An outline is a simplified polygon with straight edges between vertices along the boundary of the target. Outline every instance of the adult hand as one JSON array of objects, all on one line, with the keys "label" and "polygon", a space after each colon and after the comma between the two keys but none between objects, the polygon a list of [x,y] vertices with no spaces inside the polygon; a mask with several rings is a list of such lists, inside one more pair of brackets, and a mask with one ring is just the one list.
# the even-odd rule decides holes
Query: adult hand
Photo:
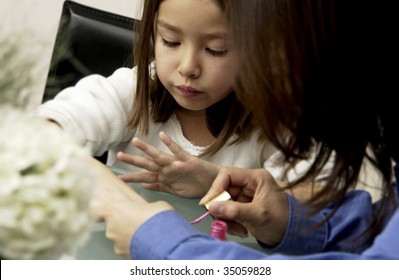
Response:
[{"label": "adult hand", "polygon": [[124,162],[146,170],[140,172],[124,174],[119,176],[124,182],[139,182],[146,188],[152,190],[166,192],[188,198],[198,198],[204,196],[210,187],[213,181],[216,177],[221,167],[219,165],[203,160],[188,153],[181,148],[165,133],[161,132],[159,137],[172,153],[172,155],[163,152],[151,145],[144,142],[136,137],[132,141],[133,145],[144,152],[149,157],[141,157],[121,152],[117,154],[118,159]]},{"label": "adult hand", "polygon": [[114,245],[114,249],[115,253],[125,258],[130,258],[130,244],[131,238],[135,232],[142,224],[153,216],[160,212],[172,209],[174,208],[166,202],[159,202],[149,203],[139,195],[124,182],[116,176],[104,165],[93,158],[89,159],[90,165],[90,169],[95,171],[98,179],[95,183],[90,207],[90,211],[97,219],[106,223],[106,237],[112,241]]},{"label": "adult hand", "polygon": [[139,202],[131,200],[126,200],[112,204],[103,215],[106,225],[105,236],[113,242],[114,249],[115,253],[127,259],[131,259],[130,250],[130,245],[131,239],[135,232],[142,224],[155,215],[161,212],[174,209],[173,207],[164,201],[160,201],[152,203],[146,202]]},{"label": "adult hand", "polygon": [[245,236],[248,231],[257,239],[267,245],[272,247],[277,245],[281,242],[287,227],[289,215],[289,207],[286,193],[282,190],[271,175],[266,170],[262,169],[251,170],[232,167],[227,167],[220,170],[208,193],[201,199],[200,204],[203,205],[218,194],[225,190],[231,195],[233,201],[219,202],[212,203],[209,209],[210,214],[220,219],[227,220],[230,233],[241,236]]}]

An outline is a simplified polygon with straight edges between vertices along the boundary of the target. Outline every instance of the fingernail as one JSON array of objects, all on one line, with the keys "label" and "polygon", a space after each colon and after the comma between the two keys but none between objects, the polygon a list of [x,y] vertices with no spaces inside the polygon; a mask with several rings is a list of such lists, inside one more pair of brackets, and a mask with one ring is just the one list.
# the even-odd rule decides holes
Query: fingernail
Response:
[{"label": "fingernail", "polygon": [[224,206],[219,203],[213,203],[209,208],[210,212],[211,212],[216,215],[220,215],[223,214]]}]

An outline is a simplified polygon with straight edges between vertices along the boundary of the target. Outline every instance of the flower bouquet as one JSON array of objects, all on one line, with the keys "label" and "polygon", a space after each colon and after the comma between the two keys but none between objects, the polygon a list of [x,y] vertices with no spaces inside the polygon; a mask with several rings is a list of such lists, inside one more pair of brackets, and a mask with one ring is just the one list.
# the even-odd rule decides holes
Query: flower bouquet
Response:
[{"label": "flower bouquet", "polygon": [[92,225],[92,219],[88,211],[93,181],[93,177],[85,163],[88,153],[71,140],[57,127],[17,109],[10,107],[4,107],[0,109],[1,117],[0,123],[0,255],[9,259],[55,259],[64,254],[71,254],[88,239]]},{"label": "flower bouquet", "polygon": [[91,188],[94,182],[94,174],[86,164],[89,152],[79,146],[56,126],[51,124],[28,113],[26,107],[31,80],[29,68],[32,64],[20,57],[18,47],[22,45],[17,41],[0,39],[1,44],[0,57],[0,120],[0,259],[57,259],[66,254],[74,254],[77,248],[83,245],[89,237],[93,223],[92,218],[88,211],[91,194]]}]

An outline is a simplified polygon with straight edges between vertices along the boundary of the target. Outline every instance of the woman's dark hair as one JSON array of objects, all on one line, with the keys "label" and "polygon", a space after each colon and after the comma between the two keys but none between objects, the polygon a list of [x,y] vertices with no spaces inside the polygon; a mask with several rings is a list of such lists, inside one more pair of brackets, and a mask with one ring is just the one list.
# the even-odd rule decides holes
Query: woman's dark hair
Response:
[{"label": "woman's dark hair", "polygon": [[[138,128],[142,133],[147,133],[150,118],[156,122],[164,122],[168,120],[179,105],[159,80],[157,76],[152,77],[148,67],[155,58],[153,45],[154,39],[154,27],[156,23],[159,7],[164,0],[146,0],[144,3],[142,19],[137,27],[138,36],[134,46],[134,58],[137,69],[137,86],[131,116],[127,126],[134,128]],[[210,107],[206,109],[207,124],[210,131],[217,140],[207,148],[203,155],[211,154],[215,153],[226,144],[229,139],[235,134],[237,137],[235,142],[239,142],[249,135],[253,127],[251,117],[248,112],[237,98],[235,92],[233,92],[222,100]],[[224,0],[214,0],[223,10],[225,9]]]},{"label": "woman's dark hair", "polygon": [[323,0],[253,0],[249,1],[231,0],[225,4],[243,61],[237,94],[245,107],[253,112],[254,119],[274,145],[283,152],[285,161],[294,165],[299,160],[309,158],[316,149],[316,157],[306,174],[293,183],[289,187],[314,178],[326,164],[329,158],[334,154],[334,165],[326,180],[325,187],[314,195],[309,204],[316,212],[332,202],[338,208],[347,191],[356,185],[362,165],[366,161],[371,162],[382,176],[382,200],[368,237],[373,237],[380,231],[384,216],[396,206],[392,184],[392,160],[399,161],[399,140],[395,133],[397,118],[393,90],[396,86],[392,69],[397,68],[397,15],[392,15],[393,5],[378,4],[374,1],[353,0],[347,1]]}]

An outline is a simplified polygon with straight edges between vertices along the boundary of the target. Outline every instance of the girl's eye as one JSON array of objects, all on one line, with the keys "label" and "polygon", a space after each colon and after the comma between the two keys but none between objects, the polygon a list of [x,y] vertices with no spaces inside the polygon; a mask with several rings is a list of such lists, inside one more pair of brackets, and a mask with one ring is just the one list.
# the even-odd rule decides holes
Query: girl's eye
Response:
[{"label": "girl's eye", "polygon": [[179,46],[180,44],[181,43],[169,41],[163,38],[162,37],[162,42],[164,46],[172,48],[175,48]]},{"label": "girl's eye", "polygon": [[206,51],[211,55],[217,57],[222,57],[226,55],[227,54],[227,50],[220,51],[209,49],[211,48],[206,48]]}]

